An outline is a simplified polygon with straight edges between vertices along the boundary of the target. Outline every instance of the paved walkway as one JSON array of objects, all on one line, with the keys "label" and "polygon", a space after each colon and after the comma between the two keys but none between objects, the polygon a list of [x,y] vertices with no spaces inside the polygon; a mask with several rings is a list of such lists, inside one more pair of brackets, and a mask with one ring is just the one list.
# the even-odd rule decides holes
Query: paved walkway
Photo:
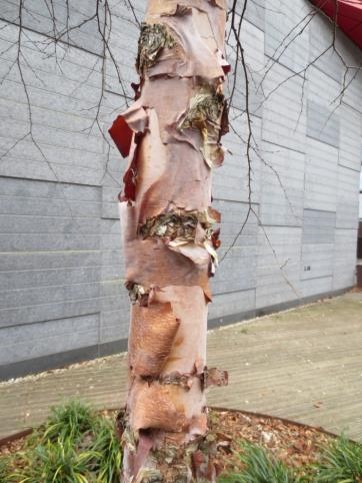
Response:
[{"label": "paved walkway", "polygon": [[[353,438],[362,442],[362,292],[355,292],[333,299],[210,332],[208,337],[209,355],[209,366],[227,369],[230,375],[230,384],[228,388],[210,389],[208,399],[210,405],[242,409],[270,414],[321,427],[337,433],[344,431]],[[16,382],[0,384],[0,438],[43,421],[51,406],[71,397],[80,397],[99,408],[118,408],[124,403],[126,382],[125,371],[125,355],[120,355],[76,366],[70,368],[20,380]]]}]

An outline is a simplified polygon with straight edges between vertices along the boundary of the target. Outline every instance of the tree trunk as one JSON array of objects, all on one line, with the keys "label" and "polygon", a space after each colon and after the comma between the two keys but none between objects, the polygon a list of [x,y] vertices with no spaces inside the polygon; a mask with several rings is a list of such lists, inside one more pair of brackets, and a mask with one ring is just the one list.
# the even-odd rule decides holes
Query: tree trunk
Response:
[{"label": "tree trunk", "polygon": [[215,481],[215,473],[208,463],[204,440],[207,430],[207,413],[204,390],[211,384],[227,384],[227,373],[206,367],[207,306],[211,299],[209,277],[213,275],[216,267],[220,215],[211,206],[211,169],[222,164],[224,152],[219,139],[227,130],[227,110],[223,94],[224,77],[229,67],[223,56],[226,14],[226,0],[183,0],[182,4],[174,0],[148,0],[146,23],[142,24],[137,61],[140,84],[133,86],[136,94],[134,104],[113,123],[110,133],[124,157],[129,155],[130,162],[124,177],[124,188],[120,199],[127,286],[132,303],[129,342],[129,390],[123,426],[124,467],[123,482],[168,481],[163,469],[163,462],[173,461],[180,447],[187,456],[180,468],[180,481]]}]

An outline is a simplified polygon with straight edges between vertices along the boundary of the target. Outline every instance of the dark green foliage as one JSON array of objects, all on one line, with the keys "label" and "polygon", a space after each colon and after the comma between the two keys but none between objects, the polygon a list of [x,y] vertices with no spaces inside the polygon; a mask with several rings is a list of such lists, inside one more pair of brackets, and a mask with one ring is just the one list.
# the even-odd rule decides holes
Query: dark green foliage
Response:
[{"label": "dark green foliage", "polygon": [[95,464],[95,468],[97,475],[97,483],[114,483],[119,482],[121,472],[122,460],[122,453],[120,447],[120,443],[115,433],[113,422],[104,418],[99,418],[96,423],[93,430],[95,438],[91,448],[99,455],[96,460]]},{"label": "dark green foliage", "polygon": [[344,436],[330,442],[328,446],[321,448],[320,460],[312,466],[305,466],[297,471],[286,467],[285,464],[275,458],[270,452],[259,446],[248,443],[243,443],[240,452],[240,460],[243,466],[243,471],[237,474],[225,475],[218,479],[218,483],[360,483],[362,480],[362,444],[350,442]]},{"label": "dark green foliage", "polygon": [[52,441],[69,439],[77,443],[84,434],[92,429],[96,417],[90,407],[76,400],[73,400],[64,405],[53,408],[45,427],[45,431],[43,435],[43,439]]},{"label": "dark green foliage", "polygon": [[60,483],[87,483],[90,479],[90,467],[92,462],[98,455],[93,451],[89,450],[87,451],[77,452],[74,446],[74,442],[71,439],[59,440],[55,442],[48,440],[45,444],[37,446],[34,451],[29,453],[26,457],[28,460],[28,464],[23,474],[17,474],[19,483],[51,483],[55,482]]},{"label": "dark green foliage", "polygon": [[240,459],[243,465],[244,470],[241,474],[229,475],[219,478],[219,483],[296,483],[299,481],[293,471],[263,448],[259,446],[249,443],[243,443],[241,448]]},{"label": "dark green foliage", "polygon": [[321,459],[315,469],[315,475],[313,480],[317,483],[359,483],[362,479],[362,445],[357,443],[350,442],[344,436],[332,442],[327,447],[323,448]]},{"label": "dark green foliage", "polygon": [[[98,415],[87,406],[77,401],[71,401],[67,404],[53,409],[46,424],[26,439],[21,451],[7,457],[0,457],[0,483],[117,483],[120,479],[122,456],[120,444],[115,433],[113,420]],[[225,475],[219,478],[218,483],[360,483],[362,479],[362,445],[351,442],[342,437],[331,442],[328,446],[321,448],[320,461],[311,467],[305,466],[297,471],[288,467],[270,452],[260,446],[246,442],[242,443],[239,456],[242,468],[238,474]]]},{"label": "dark green foliage", "polygon": [[0,483],[114,483],[119,481],[121,472],[122,454],[119,442],[114,431],[114,422],[107,418],[96,414],[86,405],[82,404],[78,401],[71,401],[65,405],[53,409],[48,421],[41,429],[29,436],[23,445],[23,449],[6,460],[0,458]]}]

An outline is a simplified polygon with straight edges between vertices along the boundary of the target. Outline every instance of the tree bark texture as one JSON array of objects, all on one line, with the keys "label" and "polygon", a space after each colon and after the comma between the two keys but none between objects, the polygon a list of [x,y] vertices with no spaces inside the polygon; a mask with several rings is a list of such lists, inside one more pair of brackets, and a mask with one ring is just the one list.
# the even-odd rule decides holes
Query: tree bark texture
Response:
[{"label": "tree bark texture", "polygon": [[[223,83],[229,67],[223,56],[227,0],[149,0],[145,22],[141,27],[136,68],[140,76],[140,85],[134,85],[135,103],[115,120],[110,133],[123,156],[129,156],[129,163],[124,176],[124,188],[120,196],[120,204],[126,271],[126,284],[131,300],[131,318],[128,359],[129,367],[129,390],[123,426],[124,468],[123,482],[165,481],[156,456],[166,448],[185,448],[194,441],[201,441],[207,433],[207,412],[204,390],[211,384],[227,384],[227,373],[206,367],[207,306],[211,299],[209,280],[216,270],[220,214],[211,207],[211,188],[212,170],[223,163],[224,152],[219,140],[227,130],[227,109],[223,93]],[[207,468],[207,456],[199,456],[199,470],[191,462],[182,481],[215,481],[214,470]],[[194,456],[200,447],[194,447]]]}]

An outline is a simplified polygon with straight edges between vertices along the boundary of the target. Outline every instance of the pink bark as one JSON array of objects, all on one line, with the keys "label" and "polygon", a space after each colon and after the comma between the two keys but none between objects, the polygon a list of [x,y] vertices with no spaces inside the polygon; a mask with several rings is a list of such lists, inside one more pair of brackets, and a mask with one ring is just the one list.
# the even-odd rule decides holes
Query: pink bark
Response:
[{"label": "pink bark", "polygon": [[132,303],[129,345],[129,392],[127,401],[124,440],[124,482],[140,481],[148,468],[158,466],[152,456],[157,449],[169,444],[185,444],[207,433],[205,388],[208,384],[227,384],[227,375],[219,371],[206,371],[207,304],[211,299],[209,280],[217,264],[218,231],[215,225],[220,222],[220,214],[211,208],[211,188],[212,168],[222,164],[224,153],[219,139],[227,130],[226,106],[222,92],[224,79],[228,66],[223,57],[226,10],[226,0],[183,0],[181,4],[174,0],[149,0],[146,21],[142,28],[137,65],[141,79],[134,104],[116,120],[110,132],[123,156],[129,155],[130,162],[124,177],[124,189],[120,199],[127,283]]}]

